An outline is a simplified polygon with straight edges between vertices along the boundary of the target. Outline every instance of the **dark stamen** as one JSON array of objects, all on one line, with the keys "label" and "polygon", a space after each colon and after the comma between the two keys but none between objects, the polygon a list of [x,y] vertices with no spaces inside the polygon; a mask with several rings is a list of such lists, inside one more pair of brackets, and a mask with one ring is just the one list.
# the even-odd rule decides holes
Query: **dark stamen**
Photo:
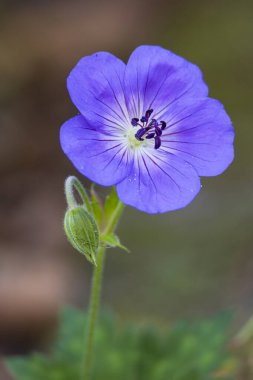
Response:
[{"label": "dark stamen", "polygon": [[136,139],[140,141],[141,141],[145,140],[141,137],[146,133],[146,129],[142,128],[140,129],[139,129],[135,135]]},{"label": "dark stamen", "polygon": [[153,109],[150,109],[146,111],[145,116],[148,120],[149,118],[153,112]]},{"label": "dark stamen", "polygon": [[156,136],[154,137],[155,141],[155,149],[158,149],[161,145],[161,140],[159,136]]},{"label": "dark stamen", "polygon": [[[145,115],[140,118],[132,118],[131,123],[134,127],[138,126],[141,128],[135,133],[135,138],[140,141],[144,141],[144,136],[146,139],[150,139],[154,138],[155,142],[155,149],[159,149],[161,145],[161,140],[162,132],[166,127],[166,122],[164,121],[160,121],[160,122],[155,119],[153,119],[149,120],[152,113],[153,113],[153,109],[148,109],[145,113]],[[152,130],[150,133],[148,132]]]},{"label": "dark stamen", "polygon": [[161,130],[164,130],[166,127],[166,122],[164,121],[160,121],[161,125]]},{"label": "dark stamen", "polygon": [[155,126],[156,135],[159,136],[163,135],[162,134],[162,130],[157,126]]},{"label": "dark stamen", "polygon": [[146,137],[146,139],[149,139],[154,138],[155,134],[156,133],[149,133]]},{"label": "dark stamen", "polygon": [[131,122],[132,126],[137,126],[139,119],[137,118],[132,118]]},{"label": "dark stamen", "polygon": [[158,126],[158,123],[156,119],[152,119],[150,124],[153,128],[154,127]]}]

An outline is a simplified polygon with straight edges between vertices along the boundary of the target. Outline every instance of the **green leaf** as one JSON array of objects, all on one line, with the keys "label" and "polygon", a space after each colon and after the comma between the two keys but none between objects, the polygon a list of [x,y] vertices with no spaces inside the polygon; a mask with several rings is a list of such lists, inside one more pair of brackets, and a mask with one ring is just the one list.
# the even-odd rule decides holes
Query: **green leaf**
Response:
[{"label": "green leaf", "polygon": [[123,210],[123,205],[118,198],[117,194],[116,189],[117,188],[113,187],[111,192],[107,197],[105,201],[104,208],[104,221],[105,231],[114,231],[116,227],[119,220],[119,218]]},{"label": "green leaf", "polygon": [[92,184],[91,191],[91,205],[93,212],[93,214],[99,227],[101,228],[103,220],[103,208],[102,203],[99,198],[94,188],[94,184]]},{"label": "green leaf", "polygon": [[130,252],[128,248],[121,244],[119,239],[118,236],[113,233],[109,233],[111,234],[101,235],[100,240],[102,242],[106,244],[107,246],[112,247],[118,247],[127,252]]},{"label": "green leaf", "polygon": [[[152,326],[141,326],[137,324],[119,328],[116,318],[111,313],[103,313],[97,326],[95,341],[94,363],[92,380],[177,380],[236,380],[235,374],[236,370],[234,357],[227,349],[229,338],[229,328],[231,317],[225,314],[213,319],[195,322],[180,322],[168,329],[162,329]],[[79,380],[81,365],[83,357],[83,345],[87,316],[81,311],[71,308],[66,308],[61,315],[58,337],[52,348],[50,355],[35,354],[22,358],[11,358],[7,359],[7,365],[16,380]]]},{"label": "green leaf", "polygon": [[105,224],[106,226],[106,222],[111,218],[111,214],[113,213],[118,204],[118,198],[117,194],[116,189],[117,188],[113,187],[110,194],[107,197],[105,201],[104,208]]}]

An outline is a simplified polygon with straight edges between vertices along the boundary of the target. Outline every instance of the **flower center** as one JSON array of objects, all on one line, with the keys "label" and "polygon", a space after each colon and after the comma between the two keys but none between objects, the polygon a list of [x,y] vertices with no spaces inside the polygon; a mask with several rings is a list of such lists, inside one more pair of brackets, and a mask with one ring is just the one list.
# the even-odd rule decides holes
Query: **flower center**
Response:
[{"label": "flower center", "polygon": [[136,129],[130,129],[127,134],[127,137],[129,142],[131,146],[131,147],[135,148],[140,147],[143,143],[143,141],[136,139],[135,135],[136,133]]},{"label": "flower center", "polygon": [[132,118],[131,123],[133,127],[137,127],[138,126],[140,127],[134,135],[133,135],[136,141],[134,145],[137,146],[141,144],[144,139],[144,138],[149,139],[154,139],[155,144],[153,148],[158,149],[161,145],[161,140],[162,132],[166,127],[166,122],[164,121],[158,121],[155,119],[150,119],[151,114],[153,113],[153,109],[150,109],[145,112],[145,116],[142,116],[141,119],[137,118]]}]

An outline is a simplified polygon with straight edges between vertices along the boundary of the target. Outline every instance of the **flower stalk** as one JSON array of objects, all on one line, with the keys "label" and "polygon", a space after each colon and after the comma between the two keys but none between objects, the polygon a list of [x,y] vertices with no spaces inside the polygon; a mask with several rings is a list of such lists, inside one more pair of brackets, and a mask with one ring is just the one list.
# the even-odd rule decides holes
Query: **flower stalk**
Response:
[{"label": "flower stalk", "polygon": [[[118,247],[124,250],[128,251],[126,247],[121,244],[118,237],[114,233],[123,210],[124,206],[119,199],[114,187],[105,202],[103,207],[101,204],[98,208],[99,201],[93,189],[91,201],[80,181],[75,176],[69,176],[65,182],[65,193],[68,206],[64,219],[64,228],[67,238],[74,248],[86,257],[86,259],[94,265],[94,269],[92,282],[86,334],[85,338],[84,357],[82,369],[82,380],[90,380],[92,375],[93,356],[95,331],[100,302],[105,252],[107,246],[114,247]],[[74,192],[78,193],[81,200],[81,204],[76,200]]]},{"label": "flower stalk", "polygon": [[[83,373],[82,380],[90,380],[92,375],[93,356],[94,350],[94,341],[97,318],[99,310],[101,295],[103,272],[105,257],[105,253],[106,249],[103,243],[99,248],[97,254],[97,264],[94,268],[92,283],[88,316],[88,320],[85,341],[84,359],[83,366]],[[124,207],[124,205],[118,200],[117,206],[113,209],[111,213],[110,218],[108,218],[107,224],[101,234],[105,236],[114,232],[116,228]]]},{"label": "flower stalk", "polygon": [[105,254],[105,247],[99,247],[97,254],[97,264],[94,268],[91,293],[90,298],[90,303],[89,308],[87,329],[86,333],[85,342],[84,360],[83,367],[83,380],[87,380],[91,379],[91,374],[93,359],[94,337],[96,324],[100,301],[102,282]]}]

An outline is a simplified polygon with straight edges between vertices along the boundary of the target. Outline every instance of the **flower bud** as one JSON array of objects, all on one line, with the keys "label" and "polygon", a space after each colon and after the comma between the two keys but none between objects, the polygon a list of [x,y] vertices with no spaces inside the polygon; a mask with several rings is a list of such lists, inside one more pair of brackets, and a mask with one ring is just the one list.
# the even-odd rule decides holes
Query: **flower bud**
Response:
[{"label": "flower bud", "polygon": [[96,222],[91,214],[86,211],[83,206],[76,205],[75,207],[69,208],[66,212],[64,220],[64,229],[68,239],[72,246],[85,256],[91,263],[96,265],[96,252],[98,248],[99,242],[99,233],[98,228]]}]

